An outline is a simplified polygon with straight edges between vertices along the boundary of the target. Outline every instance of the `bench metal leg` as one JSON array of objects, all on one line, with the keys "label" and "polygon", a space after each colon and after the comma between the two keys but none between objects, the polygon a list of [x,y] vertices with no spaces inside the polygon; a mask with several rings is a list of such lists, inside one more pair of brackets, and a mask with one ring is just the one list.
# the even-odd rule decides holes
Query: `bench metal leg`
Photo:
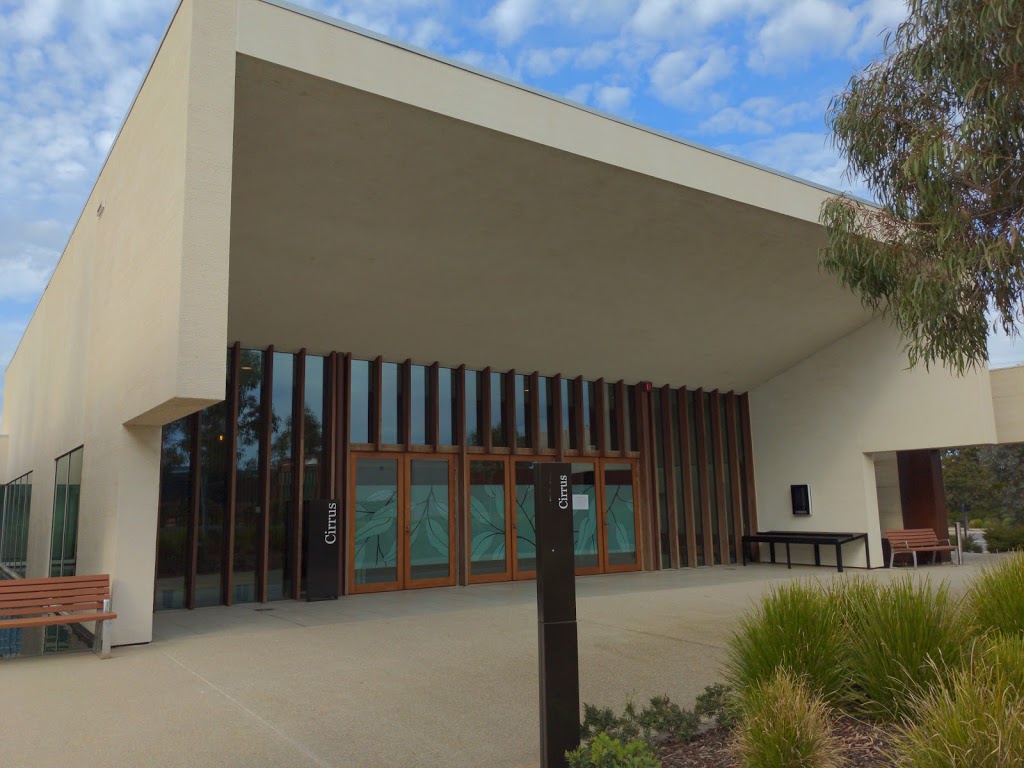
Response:
[{"label": "bench metal leg", "polygon": [[775,543],[770,541],[769,545],[770,549],[770,562],[774,565],[776,562]]},{"label": "bench metal leg", "polygon": [[791,559],[790,544],[787,540],[786,545],[787,567],[787,569],[791,569]]},{"label": "bench metal leg", "polygon": [[894,564],[896,553],[895,549],[891,549],[890,564],[890,569],[894,568]]},{"label": "bench metal leg", "polygon": [[917,569],[918,565],[917,553],[918,552],[914,551],[911,553],[913,557],[913,566],[916,570]]},{"label": "bench metal leg", "polygon": [[[107,621],[97,621],[94,636],[93,651],[101,658],[109,658],[111,652],[110,639],[110,635]],[[103,612],[106,613],[110,611],[112,602],[108,599],[103,602]]]},{"label": "bench metal leg", "polygon": [[842,573],[844,569],[843,567],[842,552],[841,545],[837,543],[836,548],[836,555],[837,569],[839,573]]}]

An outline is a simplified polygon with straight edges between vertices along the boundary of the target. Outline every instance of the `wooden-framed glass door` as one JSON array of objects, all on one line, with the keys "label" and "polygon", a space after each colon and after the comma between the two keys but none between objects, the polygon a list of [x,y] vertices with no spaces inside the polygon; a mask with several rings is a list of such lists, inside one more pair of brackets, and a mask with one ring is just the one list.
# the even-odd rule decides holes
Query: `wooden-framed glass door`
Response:
[{"label": "wooden-framed glass door", "polygon": [[603,565],[602,530],[602,517],[599,513],[600,499],[599,463],[596,459],[586,460],[572,461],[570,479],[571,483],[575,569],[577,575],[601,574]]},{"label": "wooden-framed glass door", "polygon": [[455,583],[454,458],[387,453],[353,454],[349,506],[349,591],[356,593],[451,585]]},{"label": "wooden-framed glass door", "polygon": [[552,457],[530,458],[515,456],[511,458],[511,497],[514,504],[513,535],[514,559],[514,579],[531,579],[536,577],[536,564],[537,552],[534,466],[539,462],[550,461]]},{"label": "wooden-framed glass door", "polygon": [[473,456],[468,459],[467,488],[469,535],[468,539],[469,583],[478,583],[511,580],[513,573],[513,553],[514,547],[511,496],[509,490],[509,457],[495,457]]},{"label": "wooden-framed glass door", "polygon": [[604,572],[636,571],[641,567],[638,532],[639,528],[639,509],[636,503],[637,493],[637,466],[634,460],[605,459],[600,466],[602,565]]}]

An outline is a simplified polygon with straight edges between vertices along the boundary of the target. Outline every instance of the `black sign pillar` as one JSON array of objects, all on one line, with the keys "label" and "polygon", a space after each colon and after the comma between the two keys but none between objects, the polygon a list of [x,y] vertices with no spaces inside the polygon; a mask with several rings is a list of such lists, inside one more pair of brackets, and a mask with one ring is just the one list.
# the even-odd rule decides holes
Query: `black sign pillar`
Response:
[{"label": "black sign pillar", "polygon": [[304,502],[304,527],[306,534],[305,558],[307,579],[307,601],[337,599],[338,595],[340,556],[340,549],[342,539],[339,504],[337,500],[313,500]]},{"label": "black sign pillar", "polygon": [[563,768],[567,765],[565,753],[576,748],[580,741],[578,651],[576,618],[571,465],[567,463],[536,463],[535,468],[535,514],[537,537],[537,583],[539,635],[540,731],[541,768]]}]

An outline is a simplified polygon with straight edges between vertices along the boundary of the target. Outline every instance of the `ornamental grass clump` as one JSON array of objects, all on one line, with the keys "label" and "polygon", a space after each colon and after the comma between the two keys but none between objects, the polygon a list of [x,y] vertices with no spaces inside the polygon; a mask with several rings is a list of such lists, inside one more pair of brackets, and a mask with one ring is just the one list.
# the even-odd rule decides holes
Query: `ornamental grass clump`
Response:
[{"label": "ornamental grass clump", "polygon": [[741,720],[735,731],[733,751],[742,768],[838,768],[844,764],[841,742],[833,735],[833,724],[828,705],[805,685],[786,670],[780,669],[770,680],[753,685],[744,698]]},{"label": "ornamental grass clump", "polygon": [[1008,768],[1024,765],[1024,699],[1013,680],[1021,676],[999,666],[988,666],[981,675],[973,662],[966,668],[952,673],[946,684],[917,699],[899,729],[899,737],[894,743],[891,756],[897,768]]},{"label": "ornamental grass clump", "polygon": [[727,679],[741,704],[749,693],[775,678],[780,669],[785,671],[808,687],[812,693],[827,700],[838,700],[845,689],[846,672],[844,627],[836,603],[816,584],[790,582],[773,588],[754,609],[743,616],[728,642],[725,669]]},{"label": "ornamental grass clump", "polygon": [[997,632],[1006,635],[1024,636],[1024,555],[1018,553],[984,569],[974,580],[964,599],[965,614],[976,633]]},{"label": "ornamental grass clump", "polygon": [[961,618],[959,608],[945,584],[935,588],[930,583],[916,584],[908,576],[873,588],[855,585],[843,604],[845,618],[850,681],[847,704],[856,711],[879,721],[892,722],[911,714],[914,697],[942,684],[947,671],[958,668],[970,639],[970,628]]}]

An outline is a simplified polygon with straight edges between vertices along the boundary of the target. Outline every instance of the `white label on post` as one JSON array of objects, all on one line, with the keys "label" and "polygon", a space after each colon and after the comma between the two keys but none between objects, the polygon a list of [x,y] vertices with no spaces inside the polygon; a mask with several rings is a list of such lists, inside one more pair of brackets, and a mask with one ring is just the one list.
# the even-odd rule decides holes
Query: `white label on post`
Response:
[{"label": "white label on post", "polygon": [[589,510],[589,497],[585,494],[573,494],[572,498],[573,500],[573,510],[585,511]]}]

